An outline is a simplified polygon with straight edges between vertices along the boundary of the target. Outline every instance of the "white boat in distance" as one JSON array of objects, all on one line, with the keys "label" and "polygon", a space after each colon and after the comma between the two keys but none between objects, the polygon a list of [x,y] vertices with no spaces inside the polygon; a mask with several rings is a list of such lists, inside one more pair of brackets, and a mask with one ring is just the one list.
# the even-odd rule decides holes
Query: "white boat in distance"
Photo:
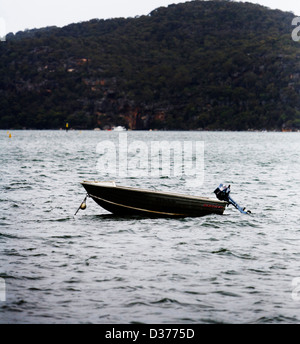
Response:
[{"label": "white boat in distance", "polygon": [[121,132],[122,131],[126,131],[126,128],[123,126],[116,126],[118,127],[113,127],[112,130],[115,131]]}]

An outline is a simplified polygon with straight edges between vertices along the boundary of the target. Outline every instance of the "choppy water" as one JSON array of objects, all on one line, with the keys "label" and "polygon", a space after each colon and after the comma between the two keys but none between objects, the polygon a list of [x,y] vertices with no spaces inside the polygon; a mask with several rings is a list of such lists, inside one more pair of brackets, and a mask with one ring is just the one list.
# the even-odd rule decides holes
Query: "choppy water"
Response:
[{"label": "choppy water", "polygon": [[220,182],[230,183],[234,200],[252,210],[252,216],[243,215],[234,209],[228,208],[223,216],[213,215],[201,218],[167,219],[126,218],[112,216],[89,199],[87,209],[73,216],[86,194],[79,181],[109,179],[110,174],[97,171],[97,144],[103,140],[116,140],[118,133],[86,131],[11,131],[12,137],[5,131],[0,131],[0,206],[0,250],[1,254],[0,281],[5,290],[0,291],[0,323],[276,323],[298,323],[300,319],[300,291],[300,226],[299,207],[300,133],[174,132],[128,132],[128,139],[149,142],[153,140],[205,141],[205,173],[203,186],[184,184],[184,176],[171,178],[120,178],[117,182],[123,185],[145,187],[215,197],[213,191]]}]

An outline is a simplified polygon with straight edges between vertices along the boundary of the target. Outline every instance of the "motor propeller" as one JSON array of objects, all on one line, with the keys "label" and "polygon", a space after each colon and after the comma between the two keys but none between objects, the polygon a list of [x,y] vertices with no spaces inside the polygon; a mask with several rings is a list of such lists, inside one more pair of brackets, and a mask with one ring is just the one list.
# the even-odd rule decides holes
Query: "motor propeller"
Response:
[{"label": "motor propeller", "polygon": [[236,203],[230,196],[230,186],[231,185],[227,186],[223,184],[220,184],[219,187],[214,190],[214,192],[219,200],[225,201],[232,205],[242,213],[245,214],[249,214],[252,212],[249,210],[247,210],[247,212],[245,207],[243,208]]}]

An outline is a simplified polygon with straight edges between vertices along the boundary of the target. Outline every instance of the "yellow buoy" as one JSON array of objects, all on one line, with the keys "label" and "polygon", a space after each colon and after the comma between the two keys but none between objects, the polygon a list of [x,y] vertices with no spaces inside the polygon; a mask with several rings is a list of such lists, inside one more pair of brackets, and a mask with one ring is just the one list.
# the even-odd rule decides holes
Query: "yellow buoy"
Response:
[{"label": "yellow buoy", "polygon": [[10,132],[9,134],[9,138],[13,137],[12,136]]}]

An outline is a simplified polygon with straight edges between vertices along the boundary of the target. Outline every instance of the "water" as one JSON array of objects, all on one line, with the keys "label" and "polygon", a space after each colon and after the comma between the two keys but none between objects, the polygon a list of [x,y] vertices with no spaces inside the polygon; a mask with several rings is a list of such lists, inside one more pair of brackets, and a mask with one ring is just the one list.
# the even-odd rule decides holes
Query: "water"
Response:
[{"label": "water", "polygon": [[119,133],[86,131],[11,131],[12,137],[5,131],[0,131],[0,206],[0,247],[1,253],[0,282],[6,286],[0,297],[0,323],[7,323],[198,323],[298,323],[300,319],[299,281],[300,273],[300,228],[299,207],[300,133],[210,132],[128,132],[128,139],[148,142],[152,140],[205,141],[205,173],[203,186],[186,184],[183,177],[146,178],[123,177],[115,181],[122,185],[152,188],[214,197],[213,191],[220,182],[231,183],[231,198],[252,211],[252,216],[242,215],[235,209],[227,208],[223,216],[213,215],[200,218],[166,219],[129,218],[112,216],[89,199],[86,210],[73,215],[86,194],[79,182],[83,180],[109,180],[110,174],[97,171],[97,144],[103,140],[116,141]]}]

